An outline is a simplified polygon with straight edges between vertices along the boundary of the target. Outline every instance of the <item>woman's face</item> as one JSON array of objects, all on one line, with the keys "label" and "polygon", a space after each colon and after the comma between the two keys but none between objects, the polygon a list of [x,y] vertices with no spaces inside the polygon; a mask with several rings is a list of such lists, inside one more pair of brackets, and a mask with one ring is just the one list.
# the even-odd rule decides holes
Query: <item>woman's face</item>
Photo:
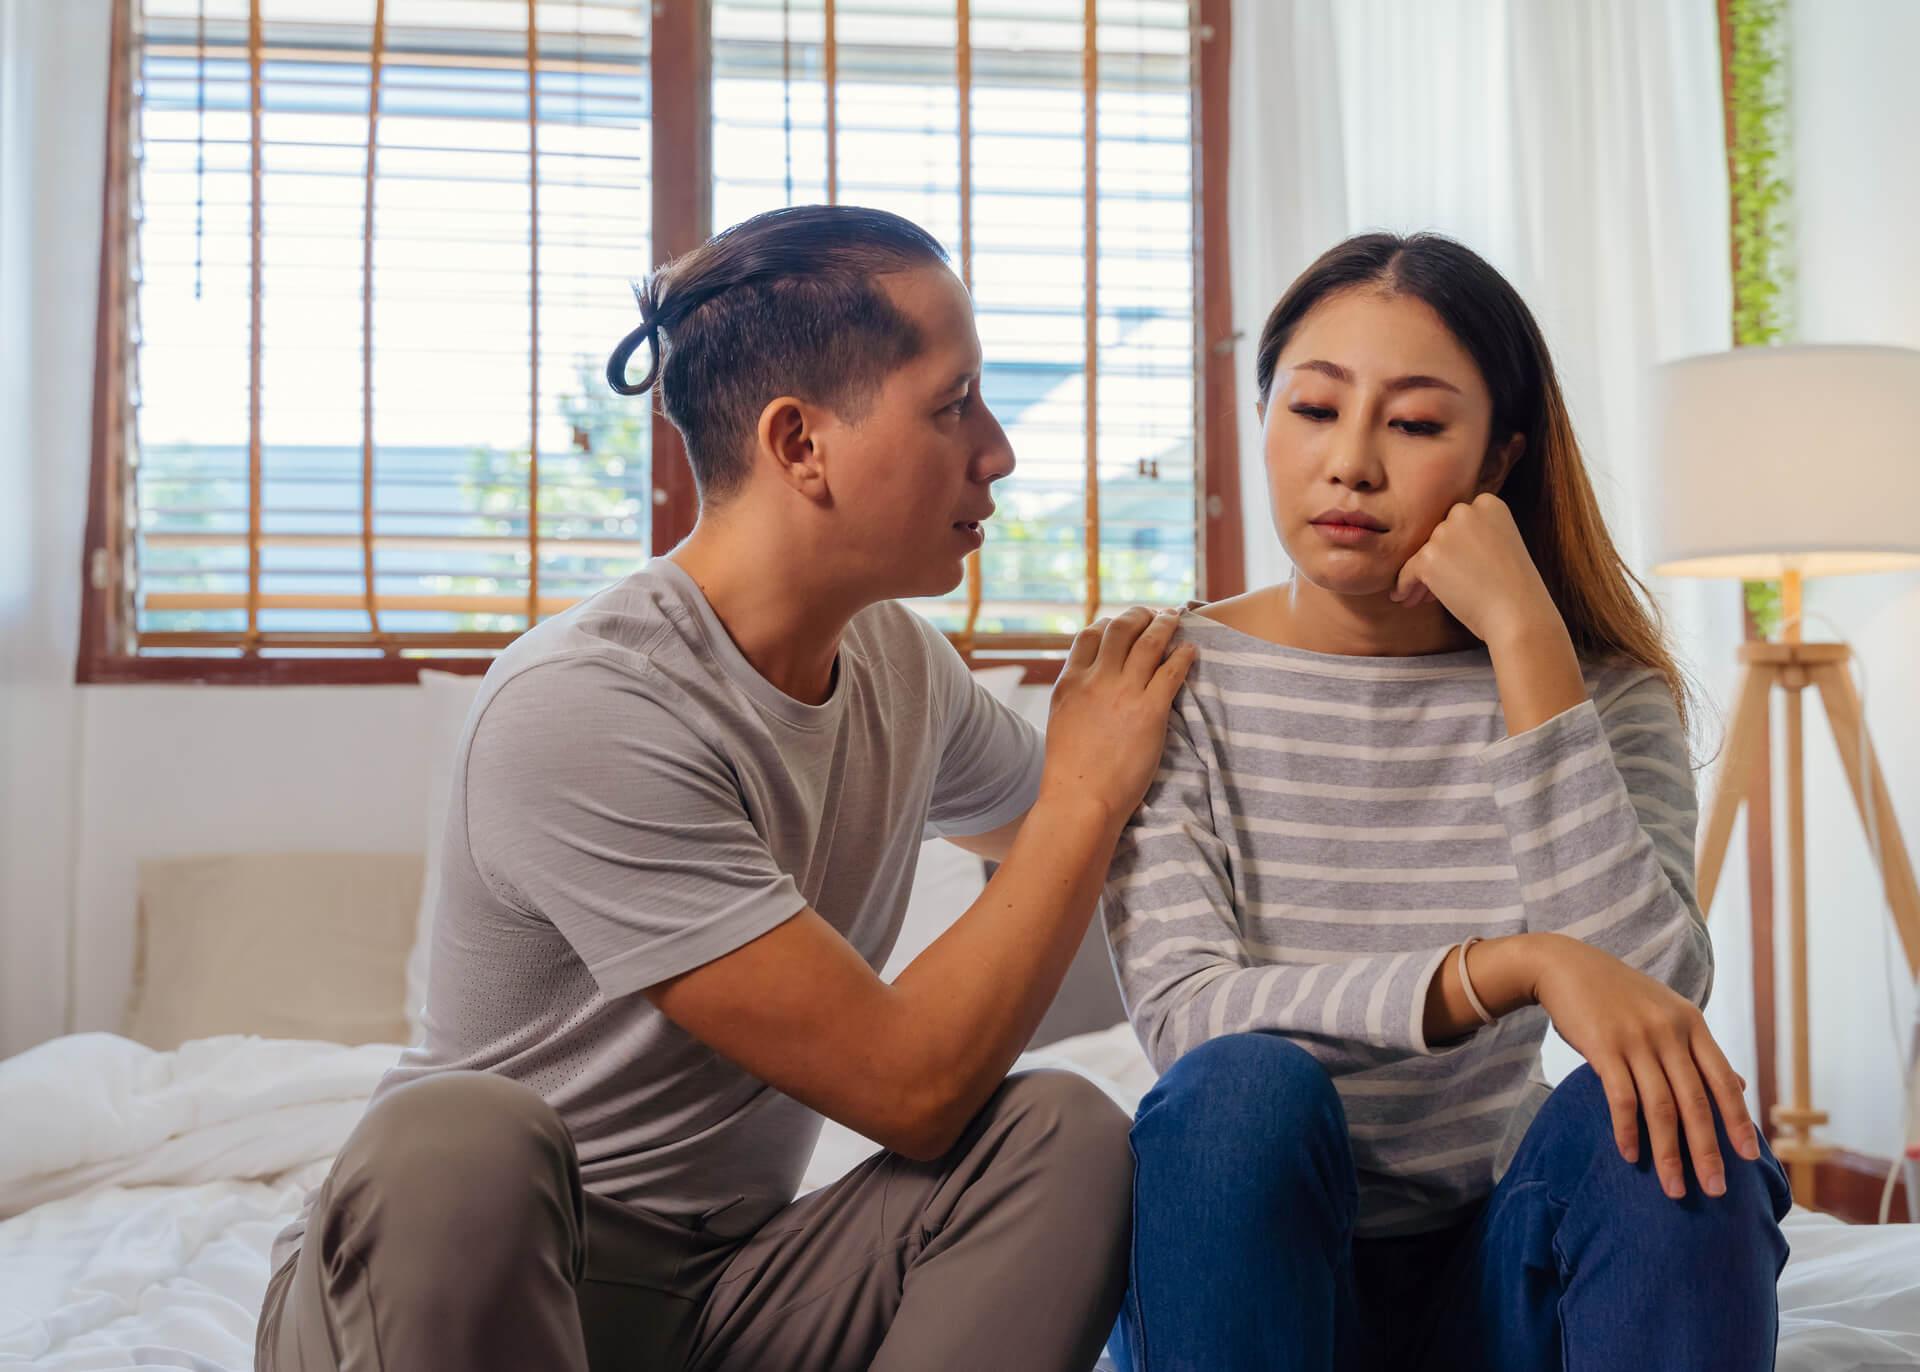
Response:
[{"label": "woman's face", "polygon": [[1375,595],[1392,590],[1403,563],[1421,548],[1452,507],[1498,485],[1521,445],[1517,436],[1490,457],[1491,398],[1476,363],[1428,304],[1416,298],[1359,287],[1326,297],[1300,322],[1279,357],[1262,416],[1274,525],[1299,575],[1325,589],[1345,595]]}]

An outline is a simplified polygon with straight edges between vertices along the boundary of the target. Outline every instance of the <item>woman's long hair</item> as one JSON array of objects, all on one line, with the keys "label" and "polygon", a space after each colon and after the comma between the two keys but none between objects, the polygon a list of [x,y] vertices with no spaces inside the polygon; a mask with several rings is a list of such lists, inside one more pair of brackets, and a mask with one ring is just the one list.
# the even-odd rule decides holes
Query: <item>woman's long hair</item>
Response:
[{"label": "woman's long hair", "polygon": [[1645,585],[1622,560],[1603,521],[1543,334],[1523,300],[1499,272],[1464,245],[1438,234],[1370,233],[1348,239],[1327,251],[1296,280],[1268,316],[1257,349],[1257,395],[1266,403],[1279,355],[1302,320],[1319,302],[1343,290],[1369,289],[1417,298],[1432,308],[1476,362],[1492,397],[1491,445],[1501,444],[1516,432],[1525,436],[1524,450],[1498,493],[1511,510],[1528,549],[1582,659],[1635,663],[1661,674],[1684,721],[1687,715],[1687,685],[1665,639],[1661,615]]}]

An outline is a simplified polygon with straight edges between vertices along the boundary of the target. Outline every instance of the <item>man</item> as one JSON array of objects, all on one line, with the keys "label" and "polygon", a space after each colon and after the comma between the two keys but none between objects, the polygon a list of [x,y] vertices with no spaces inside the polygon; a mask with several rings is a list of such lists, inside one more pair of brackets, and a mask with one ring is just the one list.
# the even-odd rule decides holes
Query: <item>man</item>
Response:
[{"label": "man", "polygon": [[[641,295],[642,322],[609,367],[617,389],[636,394],[658,379],[702,491],[699,525],[674,553],[523,636],[493,665],[465,730],[451,804],[423,1044],[401,1059],[299,1223],[280,1238],[259,1337],[262,1372],[386,1369],[1087,1369],[1111,1328],[1125,1285],[1131,1170],[1126,1118],[1093,1086],[1063,1073],[1004,1076],[1044,1012],[1086,930],[1119,830],[1145,790],[1191,650],[1166,655],[1176,618],[1134,610],[1078,635],[1054,693],[1047,742],[973,683],[950,644],[894,599],[952,590],[1014,457],[979,392],[981,356],[968,297],[930,236],[895,215],[843,207],[801,207],[750,219],[654,275]],[[980,900],[889,986],[876,977],[900,926],[918,846],[933,833],[1002,862]],[[885,1150],[836,1184],[793,1201],[823,1115],[877,1140]],[[625,383],[627,358],[646,345],[655,361],[645,381]]]}]

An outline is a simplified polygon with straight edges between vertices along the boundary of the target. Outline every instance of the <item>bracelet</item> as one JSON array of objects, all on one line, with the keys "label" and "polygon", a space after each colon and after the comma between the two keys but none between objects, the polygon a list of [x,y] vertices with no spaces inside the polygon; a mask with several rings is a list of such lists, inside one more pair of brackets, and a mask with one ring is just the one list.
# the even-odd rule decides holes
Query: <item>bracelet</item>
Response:
[{"label": "bracelet", "polygon": [[1471,947],[1483,941],[1480,937],[1470,937],[1459,945],[1457,966],[1461,987],[1469,1004],[1483,1025],[1492,1026],[1496,1019],[1487,1010],[1477,994],[1469,974],[1467,964],[1467,954]]}]

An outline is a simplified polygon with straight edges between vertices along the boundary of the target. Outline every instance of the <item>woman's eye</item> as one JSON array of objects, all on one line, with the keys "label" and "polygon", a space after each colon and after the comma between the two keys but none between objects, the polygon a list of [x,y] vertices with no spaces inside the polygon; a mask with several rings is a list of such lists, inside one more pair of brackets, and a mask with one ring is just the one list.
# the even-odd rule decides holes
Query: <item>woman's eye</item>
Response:
[{"label": "woman's eye", "polygon": [[1435,421],[1395,420],[1390,422],[1390,426],[1414,436],[1434,436],[1443,432],[1445,426]]},{"label": "woman's eye", "polygon": [[1331,420],[1337,417],[1337,412],[1327,407],[1304,404],[1296,404],[1290,407],[1292,413],[1315,422],[1323,422]]}]

